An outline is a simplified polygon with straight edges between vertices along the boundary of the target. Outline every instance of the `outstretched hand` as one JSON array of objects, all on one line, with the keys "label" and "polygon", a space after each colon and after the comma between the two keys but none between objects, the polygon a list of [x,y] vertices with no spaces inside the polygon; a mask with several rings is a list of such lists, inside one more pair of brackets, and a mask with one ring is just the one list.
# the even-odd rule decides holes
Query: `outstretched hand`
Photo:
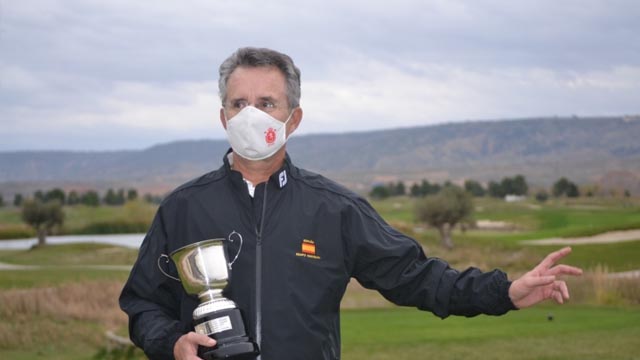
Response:
[{"label": "outstretched hand", "polygon": [[582,274],[582,269],[575,267],[561,264],[555,265],[558,261],[568,255],[571,251],[571,247],[565,247],[546,256],[544,260],[537,265],[534,269],[528,272],[518,279],[513,281],[509,289],[509,295],[512,302],[518,309],[529,307],[547,299],[552,299],[560,304],[569,299],[569,290],[564,280],[557,280],[558,276],[565,275],[572,275],[576,276]]}]

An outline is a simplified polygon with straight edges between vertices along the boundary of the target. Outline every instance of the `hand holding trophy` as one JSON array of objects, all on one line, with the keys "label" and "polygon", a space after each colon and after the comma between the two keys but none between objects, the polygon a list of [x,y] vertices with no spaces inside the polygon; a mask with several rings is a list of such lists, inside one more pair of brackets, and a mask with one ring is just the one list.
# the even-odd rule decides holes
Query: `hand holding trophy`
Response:
[{"label": "hand holding trophy", "polygon": [[[158,258],[158,266],[163,274],[182,283],[186,293],[199,296],[200,303],[193,313],[195,332],[209,336],[215,339],[218,343],[212,348],[201,347],[198,355],[206,360],[223,359],[259,354],[259,350],[257,345],[247,336],[241,312],[233,301],[224,297],[222,293],[229,281],[230,275],[229,271],[240,253],[242,246],[242,236],[234,231],[229,236],[229,241],[233,241],[232,236],[237,235],[240,242],[238,252],[232,261],[228,261],[227,253],[225,248],[226,238],[217,238],[200,241],[183,247],[176,250],[169,255],[163,254]],[[170,257],[177,267],[179,279],[168,274],[163,270],[160,261],[164,257],[168,263]]]}]

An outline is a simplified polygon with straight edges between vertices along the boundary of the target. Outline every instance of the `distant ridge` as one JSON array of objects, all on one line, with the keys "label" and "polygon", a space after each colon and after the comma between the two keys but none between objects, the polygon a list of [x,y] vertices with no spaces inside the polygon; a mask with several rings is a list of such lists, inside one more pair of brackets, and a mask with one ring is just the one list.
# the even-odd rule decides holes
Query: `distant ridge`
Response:
[{"label": "distant ridge", "polygon": [[[538,118],[514,120],[480,121],[340,134],[322,134],[293,136],[287,146],[292,159],[299,166],[322,173],[356,189],[363,189],[375,182],[394,180],[419,180],[425,178],[435,181],[473,179],[482,181],[495,180],[516,174],[524,174],[531,183],[546,186],[561,176],[566,176],[579,183],[593,183],[613,173],[624,173],[628,177],[640,177],[640,116],[613,117],[567,118]],[[63,151],[34,151],[0,152],[0,192],[9,192],[28,183],[41,184],[103,184],[124,184],[141,187],[171,188],[189,179],[220,166],[222,156],[228,147],[226,140],[195,140],[160,144],[141,151],[79,152]]]}]

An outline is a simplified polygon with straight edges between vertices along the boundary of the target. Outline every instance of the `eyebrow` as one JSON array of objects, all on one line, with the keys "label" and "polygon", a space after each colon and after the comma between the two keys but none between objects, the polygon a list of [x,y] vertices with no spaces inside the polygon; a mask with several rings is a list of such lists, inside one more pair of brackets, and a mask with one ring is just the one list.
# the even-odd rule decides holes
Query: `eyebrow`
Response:
[{"label": "eyebrow", "polygon": [[[259,101],[269,101],[274,103],[278,103],[279,101],[274,98],[275,97],[269,96],[262,96],[257,99]],[[240,97],[236,98],[230,99],[227,101],[230,103],[235,103],[239,101],[244,101],[248,102],[247,98],[245,97]]]},{"label": "eyebrow", "polygon": [[259,97],[259,99],[257,100],[264,101],[268,101],[273,103],[277,103],[278,102],[274,97],[270,96],[262,96],[264,97]]}]

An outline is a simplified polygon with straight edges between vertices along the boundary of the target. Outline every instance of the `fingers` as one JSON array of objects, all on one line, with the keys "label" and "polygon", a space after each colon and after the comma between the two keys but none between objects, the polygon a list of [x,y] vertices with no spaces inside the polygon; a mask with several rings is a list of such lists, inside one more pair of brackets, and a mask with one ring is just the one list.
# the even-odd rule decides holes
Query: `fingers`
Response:
[{"label": "fingers", "polygon": [[527,277],[522,280],[524,280],[527,287],[532,288],[543,286],[546,286],[552,284],[556,279],[556,277],[552,275],[547,275],[549,276],[527,276]]},{"label": "fingers", "polygon": [[555,302],[559,304],[563,304],[564,302],[564,301],[563,297],[561,293],[557,291],[555,291],[552,293],[552,297]]},{"label": "fingers", "polygon": [[205,335],[194,332],[189,332],[189,333],[182,335],[177,341],[174,346],[174,358],[177,360],[203,360],[197,356],[198,345],[210,347],[215,346],[216,342],[215,340]]},{"label": "fingers", "polygon": [[558,281],[558,282],[557,286],[559,291],[561,292],[562,296],[565,300],[568,300],[570,298],[569,291],[567,285],[564,281]]},{"label": "fingers", "polygon": [[565,282],[563,281],[555,281],[554,284],[552,292],[550,296],[553,300],[559,304],[563,304],[565,300],[567,300],[570,298],[568,288]]},{"label": "fingers", "polygon": [[204,346],[208,346],[210,347],[215,346],[216,342],[215,340],[206,335],[197,333],[195,332],[191,332],[187,334],[188,339],[191,343]]},{"label": "fingers", "polygon": [[572,252],[570,247],[566,247],[551,253],[547,255],[543,261],[539,264],[537,268],[543,271],[545,271],[552,267],[555,263]]},{"label": "fingers", "polygon": [[572,266],[561,264],[555,266],[551,268],[546,272],[545,271],[545,275],[553,275],[557,276],[562,275],[576,275],[574,276],[582,275],[582,269]]}]

